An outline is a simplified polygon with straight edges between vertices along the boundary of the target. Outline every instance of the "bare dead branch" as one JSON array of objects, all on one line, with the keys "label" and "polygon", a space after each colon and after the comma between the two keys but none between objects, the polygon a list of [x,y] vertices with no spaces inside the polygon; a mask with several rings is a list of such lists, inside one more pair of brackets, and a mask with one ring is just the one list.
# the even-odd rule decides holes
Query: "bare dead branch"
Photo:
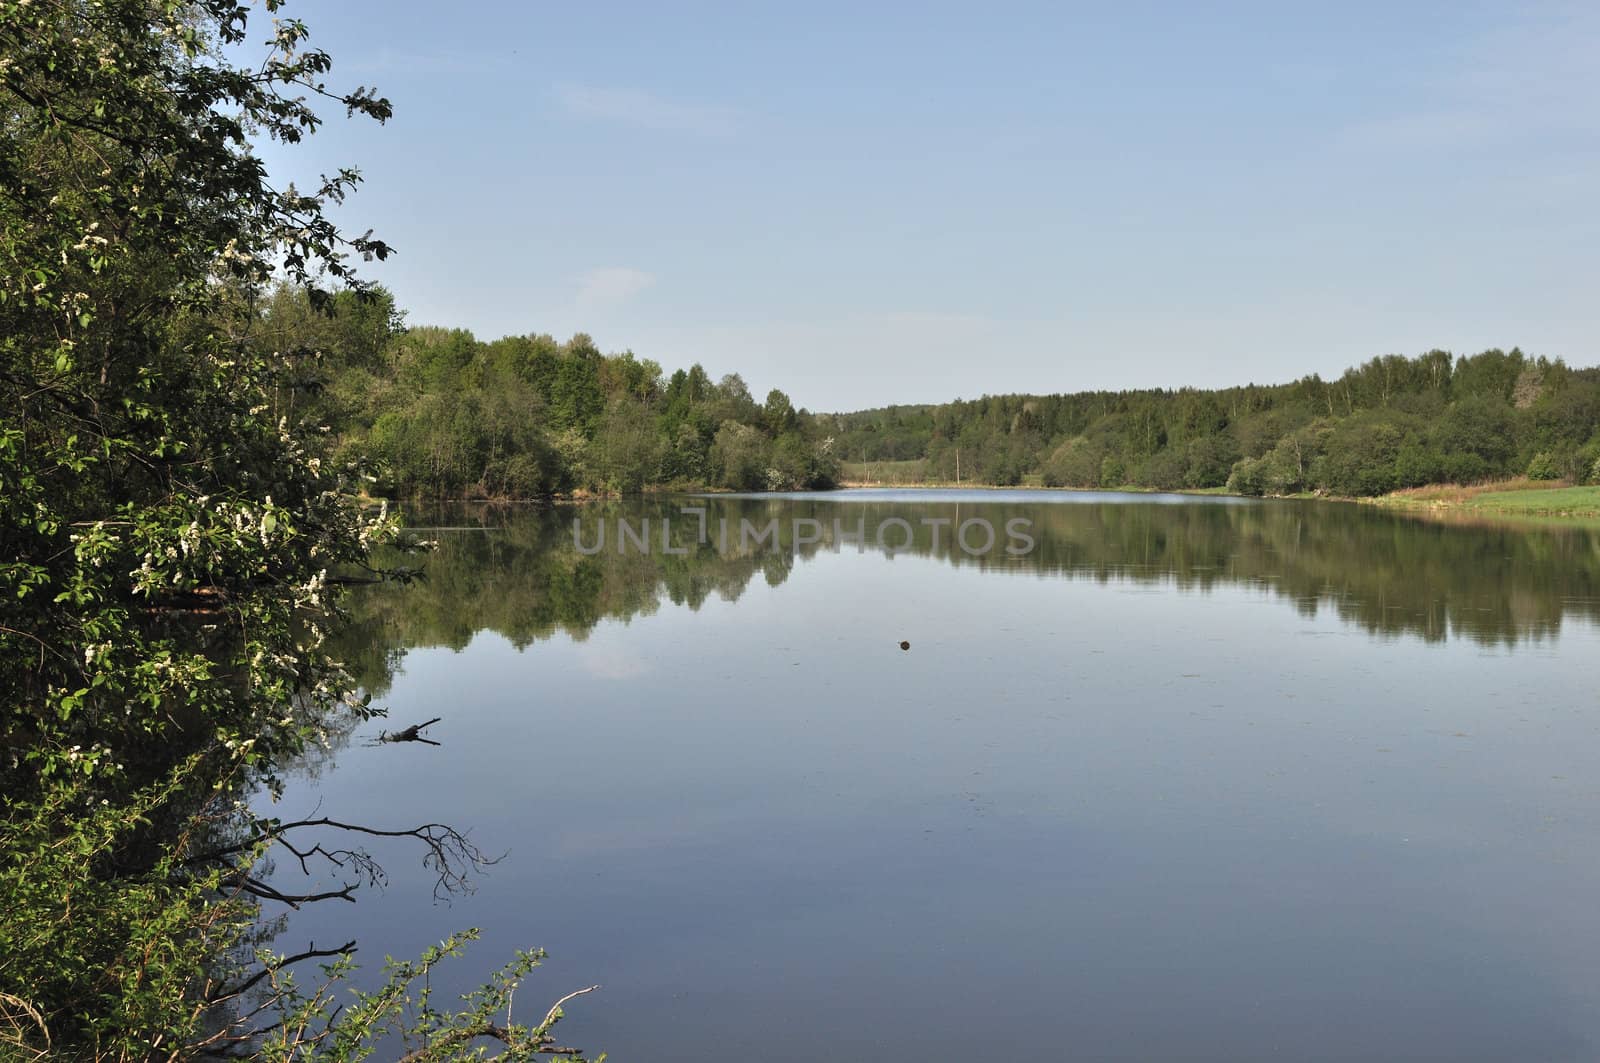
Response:
[{"label": "bare dead branch", "polygon": [[233,869],[227,858],[269,843],[286,849],[297,859],[303,872],[310,873],[309,860],[317,856],[335,867],[363,876],[369,885],[383,885],[387,878],[381,865],[361,848],[328,848],[321,844],[296,844],[289,836],[290,832],[322,828],[381,838],[415,838],[424,844],[423,866],[437,875],[434,891],[435,900],[473,891],[469,875],[499,862],[503,857],[490,857],[470,841],[466,833],[444,824],[430,823],[407,829],[382,829],[321,817],[285,822],[269,819],[255,820],[252,835],[236,843],[190,856],[190,865],[220,862]]},{"label": "bare dead branch", "polygon": [[538,1028],[540,1030],[548,1030],[559,1019],[562,1006],[569,1001],[577,997],[599,990],[601,986],[596,984],[574,991],[559,999],[549,1010],[545,1018]]},{"label": "bare dead branch", "polygon": [[331,899],[342,899],[353,903],[355,899],[352,895],[357,885],[347,884],[336,890],[299,894],[285,893],[247,874],[240,872],[229,884],[243,892],[260,899],[278,902],[298,910],[302,904]]},{"label": "bare dead branch", "polygon": [[282,958],[270,966],[266,966],[236,986],[220,988],[207,996],[208,1004],[218,1004],[241,996],[263,980],[282,969],[308,959],[348,955],[357,951],[357,942],[352,940],[334,949],[317,949],[313,942],[307,950]]},{"label": "bare dead branch", "polygon": [[[414,838],[422,842],[427,849],[422,864],[437,875],[434,893],[436,900],[455,894],[473,892],[468,874],[498,863],[501,857],[490,857],[472,843],[464,832],[444,824],[430,823],[409,829],[387,830],[320,817],[284,823],[268,822],[267,836],[280,841],[287,831],[323,827],[375,837],[394,838]],[[343,854],[371,859],[359,850],[340,850]]]},{"label": "bare dead branch", "polygon": [[377,741],[381,743],[412,742],[421,742],[439,747],[440,743],[422,736],[419,732],[435,723],[440,722],[441,718],[436,717],[422,723],[414,724],[392,734],[386,731],[380,731]]}]

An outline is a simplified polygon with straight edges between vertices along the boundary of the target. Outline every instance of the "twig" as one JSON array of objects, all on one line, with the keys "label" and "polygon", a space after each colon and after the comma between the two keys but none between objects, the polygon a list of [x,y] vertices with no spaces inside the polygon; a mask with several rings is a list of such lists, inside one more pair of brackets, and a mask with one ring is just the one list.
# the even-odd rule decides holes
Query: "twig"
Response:
[{"label": "twig", "polygon": [[593,985],[568,994],[556,1002],[540,1025],[527,1031],[526,1036],[521,1036],[508,1024],[503,1027],[492,1022],[445,1031],[435,1040],[400,1057],[398,1063],[417,1063],[434,1058],[441,1049],[479,1038],[489,1038],[501,1042],[509,1050],[530,1051],[547,1055],[580,1055],[581,1049],[555,1044],[548,1032],[560,1016],[559,1012],[563,1004],[577,997],[600,989],[600,985]]},{"label": "twig", "polygon": [[537,1029],[546,1031],[559,1017],[559,1013],[563,1004],[577,997],[599,990],[601,986],[597,984],[570,993],[560,999],[551,1007],[544,1020]]},{"label": "twig", "polygon": [[0,625],[0,632],[5,632],[31,639],[40,646],[40,670],[44,665],[46,649],[54,653],[63,660],[69,660],[66,656],[55,650],[37,636],[32,633]]},{"label": "twig", "polygon": [[[50,1032],[42,1015],[37,1008],[25,999],[5,993],[0,993],[0,1016],[11,1029],[6,1033],[0,1033],[0,1045],[9,1045],[22,1051],[33,1053],[34,1060],[44,1060],[49,1056],[52,1046]],[[32,1048],[28,1043],[24,1019],[43,1037],[43,1049]]]},{"label": "twig", "polygon": [[345,955],[356,952],[357,942],[352,940],[337,948],[329,950],[318,950],[313,943],[309,949],[296,954],[284,957],[277,962],[260,970],[237,986],[219,989],[215,994],[209,997],[208,1002],[214,1004],[242,995],[265,978],[290,965],[309,959]]}]

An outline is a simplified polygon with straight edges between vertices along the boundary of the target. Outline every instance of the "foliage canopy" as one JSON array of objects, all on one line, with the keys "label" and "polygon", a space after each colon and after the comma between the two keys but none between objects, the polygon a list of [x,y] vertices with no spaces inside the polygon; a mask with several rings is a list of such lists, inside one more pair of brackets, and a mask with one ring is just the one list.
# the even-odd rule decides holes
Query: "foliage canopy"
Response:
[{"label": "foliage canopy", "polygon": [[[390,252],[380,239],[342,234],[327,215],[360,178],[342,169],[308,192],[273,187],[251,145],[262,137],[295,144],[321,124],[318,105],[384,121],[390,104],[370,90],[334,91],[323,81],[332,64],[298,20],[273,16],[263,56],[237,61],[259,9],[230,0],[0,0],[0,583],[0,795],[0,1054],[140,1060],[253,1049],[264,1059],[359,1059],[398,1024],[424,1058],[455,1058],[489,1035],[519,1059],[548,1047],[548,1028],[488,1022],[537,957],[524,955],[461,1011],[439,1010],[414,984],[438,955],[392,969],[385,985],[343,1009],[331,990],[348,969],[347,947],[310,991],[293,987],[292,963],[328,954],[276,957],[254,947],[250,927],[260,903],[294,901],[251,871],[268,846],[285,844],[289,826],[252,814],[240,797],[367,706],[325,640],[340,622],[338,586],[392,530],[388,519],[353,504],[356,468],[328,461],[324,439],[296,408],[304,352],[278,349],[262,331],[261,300],[275,279],[296,283],[312,310],[371,301],[352,265]],[[456,834],[422,828],[410,833],[449,859],[475,862]]]}]

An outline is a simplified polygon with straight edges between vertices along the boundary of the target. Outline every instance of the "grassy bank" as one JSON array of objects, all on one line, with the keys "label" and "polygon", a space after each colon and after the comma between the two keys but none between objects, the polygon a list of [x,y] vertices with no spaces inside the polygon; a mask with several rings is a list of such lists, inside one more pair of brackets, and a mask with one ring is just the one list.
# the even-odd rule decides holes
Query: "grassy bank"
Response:
[{"label": "grassy bank", "polygon": [[1517,479],[1474,485],[1441,484],[1410,489],[1363,501],[1372,504],[1401,509],[1504,516],[1600,518],[1600,485],[1578,486],[1557,482]]}]

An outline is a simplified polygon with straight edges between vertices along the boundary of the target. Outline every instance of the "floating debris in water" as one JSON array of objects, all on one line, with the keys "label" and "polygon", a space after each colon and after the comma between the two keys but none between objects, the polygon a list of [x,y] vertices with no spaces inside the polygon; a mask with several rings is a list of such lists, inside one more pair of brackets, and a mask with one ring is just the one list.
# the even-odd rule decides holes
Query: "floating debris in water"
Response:
[{"label": "floating debris in water", "polygon": [[903,640],[899,643],[899,647],[904,651],[910,650],[910,641]]},{"label": "floating debris in water", "polygon": [[436,717],[425,722],[412,725],[392,734],[386,731],[380,731],[377,739],[377,743],[420,742],[438,747],[441,743],[423,736],[420,732],[434,724],[440,722],[442,718]]}]

